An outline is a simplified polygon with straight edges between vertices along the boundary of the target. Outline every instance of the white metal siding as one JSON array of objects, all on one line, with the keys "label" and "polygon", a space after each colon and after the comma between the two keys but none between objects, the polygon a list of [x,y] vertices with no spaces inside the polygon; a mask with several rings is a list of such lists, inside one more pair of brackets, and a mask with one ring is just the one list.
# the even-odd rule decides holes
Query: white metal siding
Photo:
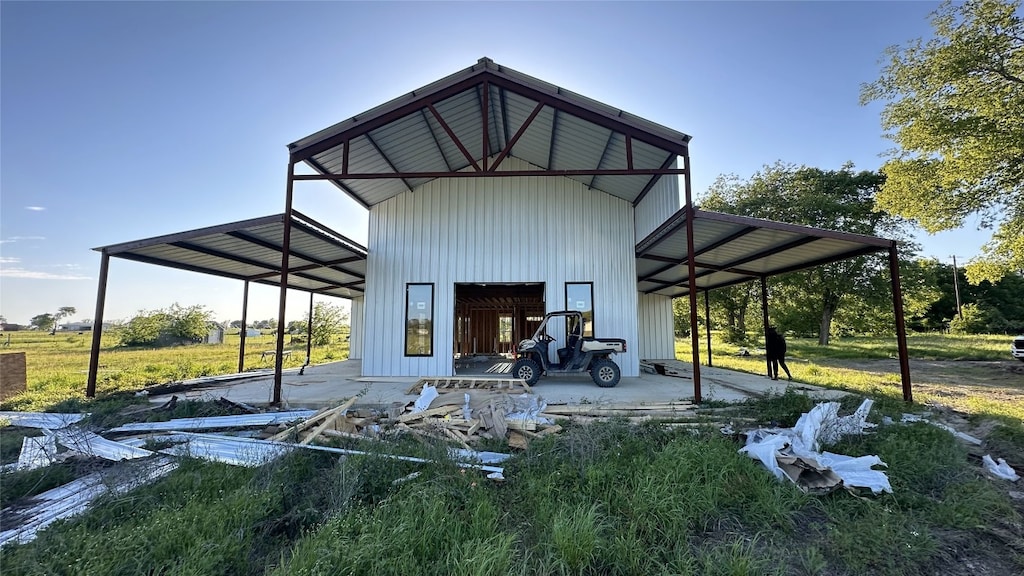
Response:
[{"label": "white metal siding", "polygon": [[[679,210],[682,206],[679,189],[680,177],[672,175],[664,175],[652,188],[635,209],[635,224],[636,232],[634,244],[638,243]],[[678,167],[678,158],[673,167]]]},{"label": "white metal siding", "polygon": [[638,293],[638,316],[639,332],[638,349],[639,359],[671,359],[675,358],[672,298],[654,294],[647,295]]},{"label": "white metal siding", "polygon": [[[625,377],[639,375],[639,357],[637,353],[637,299],[632,205],[624,201],[566,178],[534,177],[439,179],[373,207],[370,213],[368,244],[369,249],[362,371],[366,376],[427,376],[452,374],[454,283],[507,283],[544,282],[547,311],[564,309],[565,282],[594,282],[595,336],[626,338],[629,352],[615,357]],[[407,283],[434,283],[434,340],[432,357],[404,356],[405,288]],[[529,163],[507,157],[500,168],[507,170],[531,170]]]},{"label": "white metal siding", "polygon": [[364,298],[355,298],[351,300],[350,324],[349,353],[349,359],[361,359],[363,350],[364,324]]}]

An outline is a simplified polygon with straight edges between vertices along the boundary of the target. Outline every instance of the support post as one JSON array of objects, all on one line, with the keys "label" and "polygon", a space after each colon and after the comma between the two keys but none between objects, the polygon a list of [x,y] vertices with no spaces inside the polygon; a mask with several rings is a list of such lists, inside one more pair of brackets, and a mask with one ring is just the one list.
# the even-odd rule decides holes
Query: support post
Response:
[{"label": "support post", "polygon": [[771,361],[768,359],[767,348],[769,320],[768,305],[768,298],[767,281],[766,276],[761,276],[760,280],[761,286],[761,299],[764,339],[766,350],[766,369],[767,375],[770,379],[772,376]]},{"label": "support post", "polygon": [[906,338],[906,334],[900,278],[897,245],[896,241],[892,241],[889,251],[889,261],[895,322],[896,326],[898,350],[903,396],[904,400],[909,403],[913,401],[911,383],[909,363],[909,355]]},{"label": "support post", "polygon": [[697,294],[695,260],[693,256],[695,252],[693,233],[695,214],[692,198],[690,164],[688,153],[683,156],[685,171],[684,182],[686,206],[686,229],[689,302],[690,314],[690,327],[692,355],[692,364],[694,391],[694,403],[699,404],[701,400],[701,388],[699,354],[699,342],[697,322]]},{"label": "support post", "polygon": [[284,335],[288,282],[291,228],[293,207],[294,162],[289,161],[286,188],[286,203],[284,216],[281,261],[279,307],[275,361],[274,385],[272,405],[280,405],[282,398],[282,377],[284,342]]},{"label": "support post", "polygon": [[306,350],[306,359],[305,366],[309,366],[311,362],[311,346],[312,338],[313,316],[313,301],[314,293],[310,292],[308,315],[306,342],[307,343]]},{"label": "support post", "polygon": [[244,371],[244,361],[247,326],[247,311],[249,288],[249,280],[244,281],[242,314],[241,323],[239,356],[238,363],[238,372],[240,373]]},{"label": "support post", "polygon": [[109,263],[109,255],[105,249],[101,253],[101,263],[98,283],[96,307],[93,320],[92,341],[86,393],[86,397],[91,398],[95,397],[102,335],[103,320]]},{"label": "support post", "polygon": [[712,344],[711,331],[710,318],[709,295],[709,291],[705,290],[704,295],[705,317],[706,332],[707,346],[708,366],[713,366],[712,353]]}]

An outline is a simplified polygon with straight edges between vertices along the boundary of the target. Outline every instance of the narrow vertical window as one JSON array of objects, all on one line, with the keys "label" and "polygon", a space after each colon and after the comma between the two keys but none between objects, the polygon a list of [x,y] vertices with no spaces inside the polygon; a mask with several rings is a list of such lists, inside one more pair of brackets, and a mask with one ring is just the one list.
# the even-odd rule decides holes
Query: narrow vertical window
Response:
[{"label": "narrow vertical window", "polygon": [[581,312],[583,316],[584,325],[582,335],[586,337],[594,337],[593,282],[581,282],[579,283],[566,283],[565,287],[566,293],[566,309]]},{"label": "narrow vertical window", "polygon": [[433,284],[407,284],[406,295],[407,306],[405,332],[405,356],[432,356],[433,334]]}]

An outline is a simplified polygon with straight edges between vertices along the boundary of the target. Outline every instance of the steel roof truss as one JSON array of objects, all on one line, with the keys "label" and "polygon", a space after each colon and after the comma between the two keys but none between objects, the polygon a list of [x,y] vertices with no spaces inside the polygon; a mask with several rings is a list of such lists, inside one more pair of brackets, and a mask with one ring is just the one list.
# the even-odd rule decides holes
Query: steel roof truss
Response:
[{"label": "steel roof truss", "polygon": [[[365,275],[349,270],[339,265],[330,265],[319,259],[299,252],[291,248],[290,254],[294,256],[314,263],[323,268],[328,268],[352,276],[356,278],[365,279]],[[227,233],[234,237],[263,247],[268,249],[275,250],[280,254],[282,247],[276,244],[242,231],[234,231]],[[300,229],[304,227],[295,222],[293,226]]]},{"label": "steel roof truss", "polygon": [[494,164],[489,168],[493,173],[504,159],[511,151],[520,138],[527,130],[544,106],[542,103],[537,105],[512,138],[506,145],[495,160]]},{"label": "steel roof truss", "polygon": [[442,159],[448,171],[453,171],[453,167],[447,158],[435,131],[430,123],[426,114],[426,108],[420,110],[420,113],[427,128],[437,148],[438,152]]},{"label": "steel roof truss", "polygon": [[[400,172],[391,160],[372,137],[371,133],[367,132],[365,136],[370,143],[395,174]],[[400,178],[405,185],[408,191],[411,193],[413,188],[405,178]]]},{"label": "steel roof truss", "polygon": [[[462,153],[467,161],[472,165],[477,172],[481,171],[480,167],[461,141],[434,106],[431,102],[427,106],[435,118]],[[388,177],[395,177],[395,175],[391,175]]]}]

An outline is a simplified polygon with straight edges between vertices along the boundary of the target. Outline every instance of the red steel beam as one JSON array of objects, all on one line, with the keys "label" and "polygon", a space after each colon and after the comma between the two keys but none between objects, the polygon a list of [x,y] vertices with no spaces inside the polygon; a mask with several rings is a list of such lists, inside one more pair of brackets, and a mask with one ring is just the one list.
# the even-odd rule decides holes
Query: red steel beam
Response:
[{"label": "red steel beam", "polygon": [[[487,176],[509,177],[532,176],[626,176],[663,175],[685,175],[685,169],[667,169],[636,169],[632,170],[618,169],[591,169],[529,170],[488,172]],[[309,174],[295,175],[294,180],[299,181],[309,181],[324,180],[329,181],[352,180],[399,179],[471,178],[480,177],[479,173],[462,171],[456,172],[430,172],[361,173],[347,174]]]},{"label": "red steel beam", "polygon": [[[478,173],[481,169],[464,145],[447,123],[443,119],[440,114],[432,104],[428,104],[428,108],[441,126],[463,154],[466,159],[474,168]],[[403,177],[404,176],[382,174],[381,176],[389,178]],[[354,180],[353,175],[346,175],[346,178]]]},{"label": "red steel beam", "polygon": [[86,396],[90,398],[95,397],[102,332],[109,263],[109,253],[104,249],[101,253],[101,262],[98,285],[96,307],[93,320],[92,342],[86,392]]},{"label": "red steel beam", "polygon": [[913,401],[909,362],[909,354],[908,350],[901,287],[897,243],[892,241],[889,250],[889,261],[894,311],[897,334],[897,339],[903,397],[905,401],[909,403]]},{"label": "red steel beam", "polygon": [[512,138],[501,152],[489,170],[493,173],[508,154],[509,154],[517,142],[534,120],[544,106],[543,104],[538,104]]}]

